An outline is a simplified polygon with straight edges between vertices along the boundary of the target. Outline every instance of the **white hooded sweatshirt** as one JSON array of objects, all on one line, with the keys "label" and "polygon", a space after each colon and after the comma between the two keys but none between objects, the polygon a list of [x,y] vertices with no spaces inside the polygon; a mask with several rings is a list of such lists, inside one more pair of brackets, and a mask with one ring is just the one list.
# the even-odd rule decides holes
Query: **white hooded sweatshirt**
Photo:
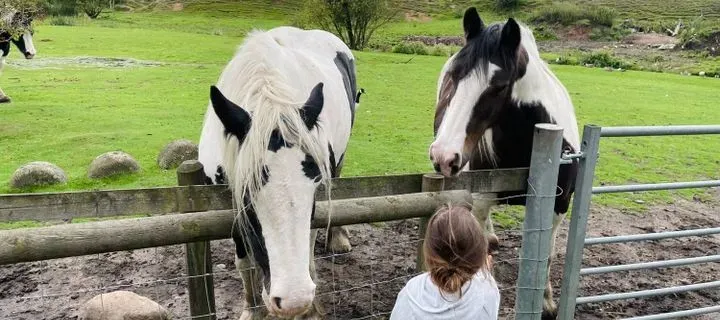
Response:
[{"label": "white hooded sweatshirt", "polygon": [[498,316],[500,300],[500,294],[496,283],[491,274],[481,271],[474,276],[471,281],[462,286],[462,298],[457,294],[441,293],[439,288],[433,283],[428,272],[419,275],[411,279],[399,293],[389,320],[434,320],[457,319],[490,320],[496,320]]}]

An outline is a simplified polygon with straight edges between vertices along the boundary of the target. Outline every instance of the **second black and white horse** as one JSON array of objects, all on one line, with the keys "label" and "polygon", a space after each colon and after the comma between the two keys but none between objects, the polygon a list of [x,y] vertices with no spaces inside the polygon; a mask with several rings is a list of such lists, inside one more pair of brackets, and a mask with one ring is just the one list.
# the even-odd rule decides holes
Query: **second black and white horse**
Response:
[{"label": "second black and white horse", "polygon": [[[448,60],[442,69],[438,82],[437,102],[434,126],[435,138],[429,149],[430,158],[436,170],[446,176],[454,176],[463,170],[524,167],[529,166],[535,123],[555,123],[563,128],[563,150],[573,152],[579,150],[579,135],[573,103],[565,87],[555,76],[541,58],[531,30],[511,19],[506,22],[485,26],[474,7],[466,11],[463,21],[466,43],[462,49]],[[554,242],[558,226],[566,214],[574,187],[577,168],[576,164],[561,165],[558,186],[563,193],[556,197],[552,249],[554,254]],[[521,193],[503,193],[474,199],[473,210],[476,216],[486,227],[489,232],[489,241],[496,246],[497,242],[489,212],[491,206],[498,203],[497,198],[510,198],[507,203],[513,205],[525,205],[525,199]],[[543,319],[555,319],[557,309],[552,297],[552,288],[548,277],[543,310]]]},{"label": "second black and white horse", "polygon": [[[33,42],[32,15],[15,10],[10,10],[1,14],[0,19],[3,25],[8,26],[21,31],[15,36],[8,30],[4,30],[0,29],[0,75],[5,64],[6,59],[10,52],[12,42],[24,56],[27,59],[32,59],[36,54],[36,50]],[[0,89],[0,103],[6,103],[11,101],[9,97]]]},{"label": "second black and white horse", "polygon": [[[318,185],[340,175],[354,119],[356,103],[359,99],[355,74],[355,60],[353,54],[339,38],[325,31],[278,27],[265,32],[257,31],[250,33],[236,54],[223,71],[216,85],[212,87],[199,145],[199,160],[204,166],[208,184],[229,184],[240,212],[232,236],[236,246],[236,261],[245,289],[245,306],[240,319],[261,319],[266,310],[277,316],[313,319],[321,316],[315,301],[315,269],[313,256],[316,233],[309,228],[315,211],[315,193]],[[329,234],[329,249],[335,252],[346,252],[351,249],[347,230],[333,227]],[[262,300],[266,309],[258,308]]]}]

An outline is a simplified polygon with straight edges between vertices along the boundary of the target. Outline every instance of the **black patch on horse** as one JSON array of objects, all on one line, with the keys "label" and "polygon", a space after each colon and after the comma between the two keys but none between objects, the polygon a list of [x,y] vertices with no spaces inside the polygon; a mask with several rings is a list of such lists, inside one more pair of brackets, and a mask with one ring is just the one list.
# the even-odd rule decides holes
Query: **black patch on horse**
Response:
[{"label": "black patch on horse", "polygon": [[222,166],[218,165],[216,170],[215,177],[216,184],[226,184],[227,182],[226,176],[224,170]]},{"label": "black patch on horse", "polygon": [[269,142],[268,146],[268,150],[273,152],[277,152],[280,148],[285,147],[291,148],[293,145],[289,143],[286,142],[283,137],[280,133],[278,129],[276,129],[272,131]]},{"label": "black patch on horse", "polygon": [[329,156],[331,174],[333,178],[339,177],[338,176],[338,168],[335,157],[334,151],[332,147],[332,145],[328,144]]},{"label": "black patch on horse", "polygon": [[[528,167],[530,164],[535,123],[557,123],[540,103],[521,103],[510,101],[501,108],[496,120],[489,128],[492,129],[493,145],[498,168],[509,168]],[[562,194],[555,199],[555,212],[564,214],[568,210],[571,194],[574,190],[575,178],[578,167],[576,162],[572,164],[564,164],[560,166],[560,173],[558,179],[558,185],[562,190]],[[495,168],[489,160],[481,160],[479,151],[474,153],[470,163],[470,170],[491,169]],[[511,205],[525,205],[526,197],[515,197],[502,202]],[[522,195],[524,192],[502,192],[498,194],[499,198]],[[575,151],[566,140],[563,140],[563,150]]]},{"label": "black patch on horse", "polygon": [[306,154],[304,159],[301,163],[303,171],[306,177],[316,182],[319,182],[321,178],[321,173],[318,165],[313,157],[308,154]]},{"label": "black patch on horse", "polygon": [[351,125],[354,125],[355,109],[355,103],[360,101],[359,100],[361,93],[357,91],[357,86],[355,72],[355,63],[346,53],[338,51],[334,60],[337,67],[342,76],[344,86],[348,97],[348,101],[351,111]]},{"label": "black patch on horse", "polygon": [[[271,281],[271,277],[269,265],[269,260],[267,250],[262,232],[262,228],[260,224],[254,209],[247,197],[244,200],[245,211],[244,212],[246,220],[242,223],[236,223],[231,234],[236,247],[236,253],[237,257],[242,259],[247,257],[247,244],[246,240],[249,240],[252,253],[255,260],[263,273],[265,288],[269,289]],[[243,219],[242,217],[237,219]]]}]

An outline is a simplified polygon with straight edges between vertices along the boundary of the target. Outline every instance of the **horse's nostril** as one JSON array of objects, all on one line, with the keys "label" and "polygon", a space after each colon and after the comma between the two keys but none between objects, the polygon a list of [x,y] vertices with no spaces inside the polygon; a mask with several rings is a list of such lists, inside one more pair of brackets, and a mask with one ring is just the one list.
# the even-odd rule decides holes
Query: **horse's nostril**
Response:
[{"label": "horse's nostril", "polygon": [[273,298],[275,305],[276,305],[278,309],[282,309],[281,306],[281,301],[282,301],[280,297],[275,297]]},{"label": "horse's nostril", "polygon": [[451,163],[456,167],[459,162],[460,158],[459,157],[459,153],[455,153],[454,156],[453,161]]},{"label": "horse's nostril", "polygon": [[434,170],[439,173],[440,171],[441,173],[441,169],[439,164],[435,163],[434,166]]}]

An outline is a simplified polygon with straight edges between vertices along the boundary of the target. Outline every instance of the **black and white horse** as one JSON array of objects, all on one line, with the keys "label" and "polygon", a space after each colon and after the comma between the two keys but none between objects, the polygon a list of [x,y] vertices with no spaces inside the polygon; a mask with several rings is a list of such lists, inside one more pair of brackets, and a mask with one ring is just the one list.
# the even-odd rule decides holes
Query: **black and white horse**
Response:
[{"label": "black and white horse", "polygon": [[[0,73],[1,73],[10,50],[11,46],[11,42],[15,44],[19,51],[23,53],[26,59],[32,59],[36,53],[32,38],[33,34],[32,25],[32,16],[17,10],[10,10],[7,12],[0,14],[0,20],[2,20],[2,25],[10,26],[14,29],[21,30],[15,38],[9,30],[4,30],[0,29]],[[0,89],[0,103],[10,102],[10,98]]]},{"label": "black and white horse", "polygon": [[[579,135],[573,103],[565,87],[555,76],[541,58],[531,30],[519,24],[512,18],[506,22],[485,26],[474,7],[465,12],[463,24],[466,42],[463,48],[446,62],[439,77],[436,112],[434,125],[435,139],[429,148],[430,158],[436,170],[446,176],[456,176],[460,170],[524,167],[529,167],[534,126],[538,123],[555,123],[563,128],[563,151],[579,151]],[[567,212],[574,187],[577,168],[576,164],[561,165],[558,185],[562,193],[556,197],[552,252],[558,227]],[[500,203],[494,199],[511,197],[506,203],[513,205],[525,205],[525,198],[519,193],[502,193],[474,199],[473,210],[477,218],[485,225],[489,232],[489,241],[496,247],[498,240],[494,233],[489,211],[491,206]],[[555,319],[556,307],[552,298],[552,288],[548,278],[543,309],[543,319]]]},{"label": "black and white horse", "polygon": [[[249,34],[210,92],[210,99],[199,144],[199,160],[204,166],[208,184],[229,183],[240,212],[232,235],[236,245],[236,263],[245,286],[245,304],[241,319],[256,319],[264,315],[265,309],[256,308],[261,300],[271,314],[284,317],[316,318],[320,315],[315,303],[315,269],[313,255],[316,233],[310,227],[315,210],[316,187],[332,178],[339,176],[354,120],[356,102],[359,98],[355,74],[355,60],[351,51],[339,38],[325,31],[279,27],[266,31],[254,31]],[[331,228],[329,249],[335,252],[347,252],[352,248],[344,228]],[[247,270],[255,265],[259,271]]]}]

